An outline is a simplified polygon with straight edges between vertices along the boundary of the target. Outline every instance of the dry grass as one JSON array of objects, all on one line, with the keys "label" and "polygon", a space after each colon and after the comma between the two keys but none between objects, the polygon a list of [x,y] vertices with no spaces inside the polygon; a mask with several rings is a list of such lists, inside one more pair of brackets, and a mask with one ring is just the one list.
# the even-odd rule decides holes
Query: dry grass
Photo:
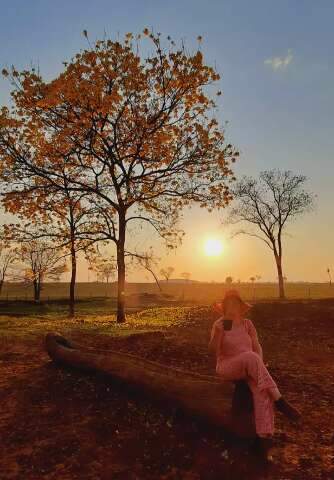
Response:
[{"label": "dry grass", "polygon": [[[138,302],[138,296],[142,301],[145,294],[158,296],[162,298],[165,296],[170,296],[175,299],[189,301],[196,304],[205,304],[210,303],[222,297],[226,289],[230,287],[223,283],[176,283],[170,282],[162,284],[163,296],[160,295],[160,291],[155,283],[128,283],[126,287],[126,294],[130,303]],[[327,283],[286,283],[286,294],[288,299],[311,299],[334,298],[334,286],[331,286]],[[245,299],[249,300],[268,299],[276,299],[278,294],[277,285],[272,283],[256,283],[253,285],[249,283],[237,283],[232,285],[233,288],[237,288]],[[117,283],[108,284],[98,283],[90,282],[92,283],[77,283],[76,295],[78,299],[86,299],[100,297],[108,297],[115,300],[117,292]],[[8,283],[4,285],[0,300],[6,301],[12,299],[28,300],[32,299],[32,290],[31,286],[25,286],[22,284]],[[46,300],[59,299],[66,299],[68,296],[68,291],[69,287],[68,283],[46,283],[42,292],[42,299]],[[148,297],[145,301],[149,301]]]}]

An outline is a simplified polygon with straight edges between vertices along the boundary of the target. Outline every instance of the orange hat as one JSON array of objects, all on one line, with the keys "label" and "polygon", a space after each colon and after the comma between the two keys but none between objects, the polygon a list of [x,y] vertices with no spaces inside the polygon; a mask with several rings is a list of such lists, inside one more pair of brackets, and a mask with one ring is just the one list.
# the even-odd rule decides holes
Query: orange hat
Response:
[{"label": "orange hat", "polygon": [[231,298],[235,298],[239,301],[242,314],[246,314],[252,307],[252,305],[243,301],[238,291],[234,289],[230,289],[225,292],[224,298],[221,303],[216,304],[215,306],[215,310],[220,312],[224,310],[224,303],[227,299]]}]

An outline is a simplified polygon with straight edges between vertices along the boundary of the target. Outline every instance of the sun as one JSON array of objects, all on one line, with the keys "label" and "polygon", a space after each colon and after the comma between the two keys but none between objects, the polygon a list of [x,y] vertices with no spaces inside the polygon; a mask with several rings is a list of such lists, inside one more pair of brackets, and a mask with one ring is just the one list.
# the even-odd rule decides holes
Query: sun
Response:
[{"label": "sun", "polygon": [[205,241],[204,246],[204,251],[207,256],[218,256],[222,254],[224,249],[223,244],[219,239],[210,238]]}]

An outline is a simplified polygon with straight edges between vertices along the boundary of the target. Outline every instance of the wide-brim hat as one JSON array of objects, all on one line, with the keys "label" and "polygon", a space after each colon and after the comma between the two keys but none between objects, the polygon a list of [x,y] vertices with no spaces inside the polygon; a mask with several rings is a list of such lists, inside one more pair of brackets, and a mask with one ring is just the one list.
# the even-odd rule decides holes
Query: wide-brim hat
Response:
[{"label": "wide-brim hat", "polygon": [[223,299],[220,303],[216,304],[216,305],[220,311],[224,311],[224,303],[230,298],[234,298],[238,300],[240,305],[241,312],[243,315],[247,313],[252,307],[252,305],[244,301],[241,297],[238,291],[234,289],[231,289],[226,291]]}]

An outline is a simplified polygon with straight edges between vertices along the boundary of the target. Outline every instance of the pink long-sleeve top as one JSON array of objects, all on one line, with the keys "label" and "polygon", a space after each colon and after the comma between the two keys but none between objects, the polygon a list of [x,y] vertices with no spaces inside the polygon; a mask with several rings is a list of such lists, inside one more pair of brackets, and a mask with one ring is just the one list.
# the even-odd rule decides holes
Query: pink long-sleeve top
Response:
[{"label": "pink long-sleeve top", "polygon": [[231,330],[225,331],[223,325],[223,316],[214,322],[211,332],[210,344],[214,346],[215,348],[217,360],[229,359],[244,352],[253,351],[257,353],[262,357],[262,349],[260,345],[255,327],[250,319],[245,318],[238,324],[233,323]]}]

